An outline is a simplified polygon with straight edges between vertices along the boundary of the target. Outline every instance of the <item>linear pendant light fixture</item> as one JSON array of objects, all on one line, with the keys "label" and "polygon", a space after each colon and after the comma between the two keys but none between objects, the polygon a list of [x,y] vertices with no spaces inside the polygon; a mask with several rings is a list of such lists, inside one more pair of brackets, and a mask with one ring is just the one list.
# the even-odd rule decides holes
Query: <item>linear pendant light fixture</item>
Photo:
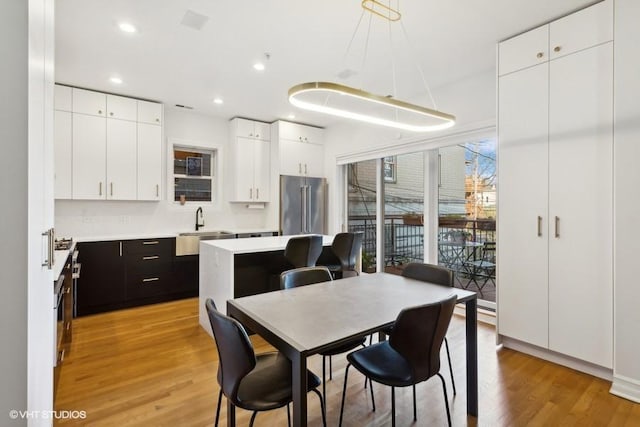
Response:
[{"label": "linear pendant light fixture", "polygon": [[[420,106],[396,99],[391,96],[382,96],[341,84],[328,82],[309,82],[296,85],[290,88],[288,92],[289,101],[292,105],[304,109],[340,117],[412,132],[424,132],[441,130],[451,127],[455,124],[455,116],[429,108]],[[365,11],[383,18],[391,22],[401,20],[399,11],[375,0],[362,0],[362,6]]]}]

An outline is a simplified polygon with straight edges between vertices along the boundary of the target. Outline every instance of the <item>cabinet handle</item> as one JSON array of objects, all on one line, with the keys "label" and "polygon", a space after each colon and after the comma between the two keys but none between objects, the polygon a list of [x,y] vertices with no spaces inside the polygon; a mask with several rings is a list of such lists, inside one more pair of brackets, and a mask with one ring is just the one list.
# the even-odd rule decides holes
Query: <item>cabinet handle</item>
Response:
[{"label": "cabinet handle", "polygon": [[259,199],[259,188],[257,188],[256,191],[256,199]]},{"label": "cabinet handle", "polygon": [[542,236],[542,218],[541,216],[537,216],[537,236],[540,237]]},{"label": "cabinet handle", "polygon": [[103,111],[102,113],[102,110],[98,110],[98,114],[102,115]]},{"label": "cabinet handle", "polygon": [[302,165],[303,164],[299,163],[299,173],[302,174]]},{"label": "cabinet handle", "polygon": [[261,136],[258,134],[256,134],[255,137],[258,138]]},{"label": "cabinet handle", "polygon": [[304,172],[306,176],[308,173],[307,164],[305,162],[304,168]]},{"label": "cabinet handle", "polygon": [[160,185],[156,184],[156,197],[159,197],[159,186]]},{"label": "cabinet handle", "polygon": [[250,199],[254,198],[253,197],[253,193],[252,190],[254,189],[250,188]]},{"label": "cabinet handle", "polygon": [[115,114],[112,112],[110,112],[110,116],[113,116]]},{"label": "cabinet handle", "polygon": [[157,118],[154,120],[159,123],[161,121],[159,120],[161,119]]},{"label": "cabinet handle", "polygon": [[155,245],[159,243],[158,241],[145,241],[141,243],[144,245]]},{"label": "cabinet handle", "polygon": [[542,52],[538,52],[536,56],[539,60],[540,59],[544,57],[544,53]]},{"label": "cabinet handle", "polygon": [[155,255],[156,256],[143,256],[142,260],[152,260],[159,259],[159,256]]},{"label": "cabinet handle", "polygon": [[252,137],[254,136],[253,133],[250,133],[249,136]]},{"label": "cabinet handle", "polygon": [[102,182],[100,182],[99,185],[99,195],[102,196]]},{"label": "cabinet handle", "polygon": [[155,282],[161,280],[157,277],[152,277],[154,278],[146,278],[142,279],[142,282],[145,283]]},{"label": "cabinet handle", "polygon": [[560,219],[558,216],[555,216],[555,237],[558,238],[560,237],[559,229],[559,225]]},{"label": "cabinet handle", "polygon": [[111,181],[110,186],[110,196],[113,196],[113,184]]},{"label": "cabinet handle", "polygon": [[119,243],[119,256],[122,257],[123,251],[123,245],[121,240]]},{"label": "cabinet handle", "polygon": [[555,46],[554,48],[554,52],[560,52],[561,50],[561,46]]}]

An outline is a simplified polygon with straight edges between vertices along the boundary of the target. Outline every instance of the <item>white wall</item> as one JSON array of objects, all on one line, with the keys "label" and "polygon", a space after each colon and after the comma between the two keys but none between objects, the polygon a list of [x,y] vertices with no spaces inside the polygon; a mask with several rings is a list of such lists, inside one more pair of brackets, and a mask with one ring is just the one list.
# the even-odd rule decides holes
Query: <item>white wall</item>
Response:
[{"label": "white wall", "polygon": [[[193,230],[195,225],[195,212],[198,206],[203,206],[205,221],[205,230],[260,228],[273,227],[266,222],[270,212],[278,202],[268,203],[265,210],[247,209],[245,204],[232,204],[225,201],[224,187],[225,179],[225,168],[229,167],[225,157],[226,148],[229,141],[229,120],[207,116],[194,112],[173,107],[165,107],[163,147],[163,168],[165,175],[164,201],[156,202],[114,201],[86,201],[60,200],[56,201],[56,235],[79,238],[96,238],[121,235],[158,234],[174,233]],[[218,202],[211,204],[195,202],[182,206],[172,200],[172,194],[166,190],[171,184],[171,176],[166,174],[172,170],[172,165],[167,165],[167,158],[170,154],[170,143],[175,141],[183,144],[218,149],[220,170],[218,178],[221,184]]]},{"label": "white wall", "polygon": [[640,250],[640,226],[638,222],[640,170],[636,162],[640,157],[640,106],[640,58],[637,45],[640,38],[640,3],[636,0],[616,0],[615,7],[615,96],[614,173],[614,382],[611,392],[640,402],[640,326],[640,311],[637,306],[640,299],[640,287],[638,283],[637,255]]}]

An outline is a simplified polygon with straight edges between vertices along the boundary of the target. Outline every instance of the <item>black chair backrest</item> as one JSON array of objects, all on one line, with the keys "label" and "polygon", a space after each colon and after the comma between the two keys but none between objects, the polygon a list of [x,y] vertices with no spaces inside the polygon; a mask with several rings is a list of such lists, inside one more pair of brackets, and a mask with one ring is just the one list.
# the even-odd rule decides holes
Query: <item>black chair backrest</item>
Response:
[{"label": "black chair backrest", "polygon": [[212,299],[208,298],[205,303],[206,308],[215,339],[219,358],[219,381],[225,396],[237,405],[237,392],[242,379],[256,367],[256,359],[252,344],[243,326],[237,321],[219,312]]},{"label": "black chair backrest", "polygon": [[363,240],[363,232],[345,232],[343,233],[339,233],[335,235],[332,245],[332,251],[340,262],[343,271],[351,271],[355,270],[358,255],[361,249]]},{"label": "black chair backrest", "polygon": [[396,320],[389,339],[390,346],[400,353],[410,364],[416,382],[424,381],[440,371],[440,349],[448,328],[456,302],[457,297],[453,295],[447,299],[434,303],[408,308],[401,311]]},{"label": "black chair backrest", "polygon": [[453,273],[450,269],[432,264],[422,263],[409,263],[402,272],[402,276],[413,279],[445,286],[452,287],[454,286],[454,278]]},{"label": "black chair backrest", "polygon": [[296,287],[308,285],[317,283],[331,281],[333,277],[327,267],[321,266],[314,267],[305,267],[289,270],[280,274],[280,285],[281,289],[290,289]]},{"label": "black chair backrest", "polygon": [[296,268],[305,267],[311,267],[315,265],[322,251],[322,236],[318,235],[294,237],[289,239],[285,248],[284,256],[287,261]]}]

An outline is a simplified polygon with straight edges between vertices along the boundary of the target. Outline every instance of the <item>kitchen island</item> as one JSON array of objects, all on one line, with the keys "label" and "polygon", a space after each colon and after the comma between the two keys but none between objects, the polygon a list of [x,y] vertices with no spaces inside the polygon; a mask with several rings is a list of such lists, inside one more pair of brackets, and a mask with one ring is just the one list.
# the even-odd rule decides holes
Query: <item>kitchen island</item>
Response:
[{"label": "kitchen island", "polygon": [[[200,242],[199,277],[199,320],[202,327],[211,335],[211,330],[204,303],[207,298],[212,298],[220,311],[225,313],[227,300],[271,291],[279,289],[279,274],[289,268],[284,258],[284,250],[289,239],[297,236],[274,236],[239,239],[217,240],[204,240]],[[333,236],[323,236],[323,251],[318,262],[320,266],[324,260],[331,260],[330,246],[333,240]]]}]

